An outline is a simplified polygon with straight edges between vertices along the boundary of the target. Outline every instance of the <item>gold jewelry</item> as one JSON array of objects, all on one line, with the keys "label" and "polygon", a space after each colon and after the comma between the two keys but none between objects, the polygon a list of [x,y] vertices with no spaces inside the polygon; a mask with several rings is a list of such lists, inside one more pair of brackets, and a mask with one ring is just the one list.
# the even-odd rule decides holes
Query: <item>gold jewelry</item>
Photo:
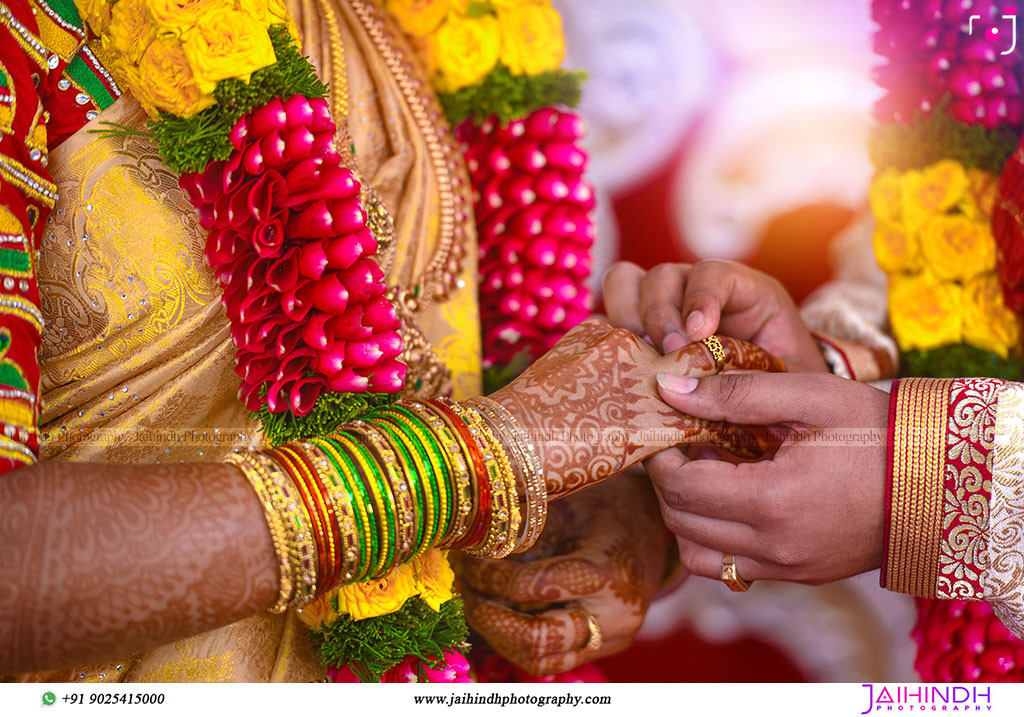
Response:
[{"label": "gold jewelry", "polygon": [[270,612],[277,614],[285,611],[294,592],[294,588],[288,542],[288,535],[275,494],[276,490],[270,479],[258,464],[246,454],[229,454],[224,461],[239,468],[260,500],[272,539],[279,566],[279,593],[274,605],[270,608]]},{"label": "gold jewelry", "polygon": [[595,617],[587,611],[587,625],[589,634],[588,639],[583,649],[585,651],[596,651],[602,648],[603,640],[603,636],[599,625]]},{"label": "gold jewelry", "polygon": [[753,582],[742,579],[739,575],[735,561],[735,556],[730,553],[723,553],[721,568],[720,579],[723,582],[734,592],[743,592],[748,590]]},{"label": "gold jewelry", "polygon": [[527,439],[514,415],[498,402],[485,397],[470,398],[466,403],[479,411],[491,425],[492,430],[503,439],[513,456],[517,474],[522,480],[523,487],[525,514],[522,524],[522,530],[513,548],[512,553],[521,553],[533,546],[543,530],[547,516],[547,489],[538,455],[535,448]]},{"label": "gold jewelry", "polygon": [[724,363],[726,356],[725,350],[719,338],[714,334],[701,341],[709,350],[715,363],[717,373],[721,374],[724,369]]}]

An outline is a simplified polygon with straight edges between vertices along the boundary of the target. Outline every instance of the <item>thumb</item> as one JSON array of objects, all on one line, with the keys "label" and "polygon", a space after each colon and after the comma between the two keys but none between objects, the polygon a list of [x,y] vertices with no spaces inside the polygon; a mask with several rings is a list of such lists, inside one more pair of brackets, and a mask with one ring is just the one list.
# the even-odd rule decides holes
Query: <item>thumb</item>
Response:
[{"label": "thumb", "polygon": [[823,408],[822,396],[828,395],[829,387],[822,384],[827,375],[772,373],[729,373],[698,378],[659,372],[657,379],[661,396],[666,403],[685,414],[702,419],[749,425],[801,424],[822,425],[828,422],[828,412]]}]

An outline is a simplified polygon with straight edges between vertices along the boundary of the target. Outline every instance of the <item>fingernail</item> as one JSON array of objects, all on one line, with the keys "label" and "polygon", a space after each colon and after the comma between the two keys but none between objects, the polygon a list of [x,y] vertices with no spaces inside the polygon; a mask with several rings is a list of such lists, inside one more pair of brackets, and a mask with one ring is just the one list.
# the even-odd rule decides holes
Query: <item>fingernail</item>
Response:
[{"label": "fingernail", "polygon": [[691,377],[687,377],[666,373],[657,373],[657,383],[665,390],[673,393],[682,394],[687,394],[695,390],[698,384],[698,379]]},{"label": "fingernail", "polygon": [[671,353],[681,348],[689,343],[688,339],[678,332],[674,331],[668,334],[664,340],[663,345],[663,349],[664,353]]},{"label": "fingernail", "polygon": [[642,336],[642,340],[647,343],[653,347],[655,346],[655,344],[653,340],[650,336],[646,334]]},{"label": "fingernail", "polygon": [[704,326],[706,319],[705,315],[701,311],[697,310],[690,313],[686,320],[686,330],[689,335],[692,335],[698,331]]}]

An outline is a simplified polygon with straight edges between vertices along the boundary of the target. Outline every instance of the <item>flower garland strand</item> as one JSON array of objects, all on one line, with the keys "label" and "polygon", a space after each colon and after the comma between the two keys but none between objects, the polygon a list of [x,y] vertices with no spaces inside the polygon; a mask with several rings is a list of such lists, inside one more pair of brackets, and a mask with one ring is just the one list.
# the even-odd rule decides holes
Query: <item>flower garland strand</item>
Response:
[{"label": "flower garland strand", "polygon": [[560,17],[548,0],[503,0],[490,2],[387,0],[386,5],[418,48],[464,150],[475,190],[474,210],[478,228],[481,320],[483,331],[485,386],[489,391],[500,387],[553,345],[563,334],[589,314],[590,293],[586,283],[591,269],[593,190],[584,178],[588,157],[578,144],[585,131],[579,117],[563,108],[577,105],[584,74],[559,69],[566,52]]},{"label": "flower garland strand", "polygon": [[[878,263],[890,276],[889,312],[892,329],[901,351],[903,375],[940,377],[991,376],[1020,380],[1023,361],[1021,354],[1020,292],[1021,262],[1005,239],[996,198],[1000,171],[1016,144],[1024,112],[1020,82],[1022,59],[1019,51],[1004,56],[990,38],[996,38],[1004,10],[989,0],[949,3],[927,0],[874,0],[871,10],[879,27],[874,47],[887,61],[875,75],[886,94],[876,107],[876,118],[882,123],[872,131],[869,148],[877,173],[871,188],[871,206],[877,222],[874,243]],[[915,667],[925,682],[1020,681],[1024,676],[1024,643],[1003,627],[987,603],[918,599],[919,616],[913,635],[919,646]]]}]

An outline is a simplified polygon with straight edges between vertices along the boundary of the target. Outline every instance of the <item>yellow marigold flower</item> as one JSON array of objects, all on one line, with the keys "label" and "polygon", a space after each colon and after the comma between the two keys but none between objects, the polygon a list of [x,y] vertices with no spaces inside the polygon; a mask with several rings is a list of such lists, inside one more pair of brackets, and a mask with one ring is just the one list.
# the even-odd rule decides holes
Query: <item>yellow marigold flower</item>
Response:
[{"label": "yellow marigold flower", "polygon": [[1012,353],[1017,354],[1020,346],[1021,332],[1020,320],[1013,311],[1006,307],[1001,286],[996,275],[991,273],[974,278],[964,285],[964,308],[963,331],[965,342],[979,348],[993,352],[1005,359]]},{"label": "yellow marigold flower", "polygon": [[88,25],[96,35],[101,36],[107,32],[111,19],[111,12],[113,5],[109,0],[78,0],[75,4],[79,12],[81,17]]},{"label": "yellow marigold flower", "polygon": [[969,189],[959,203],[958,207],[968,218],[989,222],[998,192],[998,184],[999,180],[997,176],[976,168],[967,169],[969,184]]},{"label": "yellow marigold flower", "polygon": [[452,0],[386,0],[385,9],[394,16],[403,30],[411,35],[422,37],[434,32],[442,23],[452,7]]},{"label": "yellow marigold flower", "polygon": [[431,51],[440,73],[439,86],[444,91],[451,92],[478,83],[493,69],[497,62],[501,46],[501,36],[497,19],[493,15],[474,19],[451,16],[430,38]]},{"label": "yellow marigold flower", "polygon": [[912,276],[896,275],[890,278],[889,295],[890,325],[902,351],[924,350],[961,342],[963,335],[963,289],[956,283],[938,281],[926,272]]},{"label": "yellow marigold flower", "polygon": [[453,597],[454,572],[450,566],[446,552],[433,548],[411,562],[420,596],[433,610],[438,611],[441,605]]},{"label": "yellow marigold flower", "polygon": [[147,47],[140,60],[137,71],[132,66],[127,67],[129,88],[153,117],[156,113],[151,110],[163,110],[182,117],[190,117],[216,102],[211,94],[203,92],[196,80],[191,67],[179,42],[172,37],[156,39]]},{"label": "yellow marigold flower", "polygon": [[112,7],[109,31],[103,38],[103,46],[116,56],[121,57],[132,63],[138,63],[143,52],[156,36],[156,31],[151,22],[143,0],[119,0]]},{"label": "yellow marigold flower", "polygon": [[212,13],[221,13],[235,9],[235,0],[146,0],[147,8],[153,21],[162,36],[166,33],[177,35],[193,27]]},{"label": "yellow marigold flower", "polygon": [[876,258],[880,267],[887,273],[913,273],[922,268],[922,259],[917,238],[914,233],[899,225],[880,222],[876,226],[873,239]]},{"label": "yellow marigold flower", "polygon": [[529,4],[523,4],[504,10],[499,10],[498,16],[502,32],[502,43],[501,60],[513,74],[535,75],[547,71],[557,69],[562,63],[565,53],[565,42],[560,15],[551,7]]},{"label": "yellow marigold flower", "polygon": [[969,188],[969,182],[964,167],[954,160],[943,160],[920,171],[913,170],[905,173],[901,178],[902,211],[904,223],[913,230],[923,224],[928,217],[938,214],[944,214],[957,205]]},{"label": "yellow marigold flower", "polygon": [[316,598],[302,607],[297,613],[298,618],[309,627],[317,628],[323,625],[329,625],[338,619],[339,613],[335,611],[331,603],[332,597],[338,592],[337,588]]},{"label": "yellow marigold flower", "polygon": [[395,568],[383,578],[344,586],[338,590],[338,613],[351,615],[355,621],[393,613],[400,609],[409,598],[417,594],[416,582],[411,566],[406,564]]},{"label": "yellow marigold flower", "polygon": [[960,279],[965,280],[994,269],[996,262],[996,247],[988,223],[972,220],[962,215],[939,215],[929,217],[920,229],[918,236],[922,254],[926,264],[939,279]]},{"label": "yellow marigold flower", "polygon": [[212,93],[218,81],[226,79],[239,79],[248,81],[253,72],[276,63],[276,56],[267,30],[245,11],[228,11],[217,16],[216,21],[202,24],[193,28],[183,35],[183,48],[200,87],[206,92]]}]

